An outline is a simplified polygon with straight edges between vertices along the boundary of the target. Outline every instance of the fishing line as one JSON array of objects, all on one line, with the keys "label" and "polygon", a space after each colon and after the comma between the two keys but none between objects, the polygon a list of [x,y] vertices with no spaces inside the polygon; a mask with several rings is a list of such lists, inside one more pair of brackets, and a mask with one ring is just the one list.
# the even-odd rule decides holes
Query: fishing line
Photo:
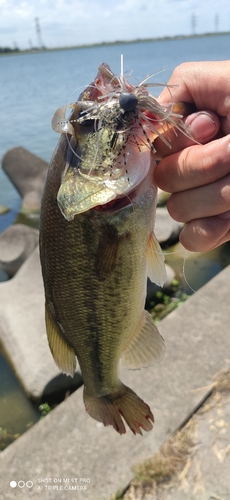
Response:
[{"label": "fishing line", "polygon": [[[72,91],[69,96],[67,100],[66,109],[69,105],[70,99],[73,94],[77,91],[82,88],[85,89],[89,87],[93,88],[97,88],[96,87],[95,85],[91,85],[85,84],[87,85],[83,85],[79,86]],[[78,102],[76,101],[77,102],[73,104],[75,104]]]},{"label": "fishing line", "polygon": [[183,265],[182,270],[183,274],[183,278],[186,284],[190,289],[192,291],[199,296],[209,302],[208,298],[201,294],[196,290],[192,288],[187,279],[185,273],[186,255],[188,255],[188,251],[184,248],[183,249],[184,256],[183,261]]},{"label": "fishing line", "polygon": [[182,271],[183,278],[186,284],[192,292],[198,295],[203,298],[207,301],[210,301],[204,295],[200,294],[197,290],[193,289],[191,285],[189,283],[186,277],[185,271],[185,267],[187,259],[189,254],[188,249],[187,251],[184,247],[179,250],[178,250],[171,252],[165,252],[164,254],[165,256],[172,255],[180,253],[182,253],[183,256]]},{"label": "fishing line", "polygon": [[[144,109],[151,111],[154,113],[159,113],[164,116],[155,119],[156,122],[160,123],[164,120],[170,119],[171,125],[176,136],[177,134],[175,128],[183,132],[188,135],[186,128],[178,124],[172,113],[172,104],[169,110],[161,110],[161,106],[156,104],[154,107],[154,99],[151,95],[153,101],[150,99],[145,102],[141,103],[141,97],[143,96],[137,94],[140,109],[138,114],[141,120],[143,120],[152,132],[160,137],[163,142],[171,149],[170,139],[167,135],[167,133],[162,123],[163,132],[162,133],[154,126],[153,121],[144,115],[141,110],[141,107],[144,106]],[[106,99],[106,104],[112,101],[117,95],[117,98],[125,90],[127,85],[124,78],[124,61],[123,54],[121,54],[121,74],[119,82],[120,84],[120,88],[118,92],[114,91],[98,97]],[[86,120],[94,119],[95,122],[94,127],[94,133],[99,132],[96,125],[96,120],[100,118],[100,105],[97,101],[94,105],[92,101],[92,105],[84,112],[90,116],[86,116]],[[78,101],[75,103],[69,104],[74,93],[80,89],[86,87],[83,85],[74,89],[70,94],[67,101],[64,113],[64,120],[62,124],[66,123],[67,124],[78,120],[67,119],[66,114],[66,110],[77,105]],[[146,83],[150,78],[165,70],[159,70],[159,71],[145,78],[137,87],[133,89],[134,95],[136,90],[141,92],[141,87],[154,86],[154,84]],[[69,134],[72,134],[70,129],[68,135],[68,129],[62,132],[66,132],[68,144],[73,154],[83,163],[86,161],[78,155],[73,147],[69,138]],[[98,156],[99,152],[100,140],[98,135],[97,147],[95,153],[93,164],[90,170],[89,175],[90,175],[100,158]],[[150,148],[152,143],[149,138],[147,133],[139,121],[139,127],[140,125]],[[88,88],[97,88],[97,85],[89,85]],[[133,135],[139,135],[135,133],[135,128],[134,126]],[[127,131],[123,130],[119,132],[124,134]],[[132,129],[132,123],[130,126],[130,134]],[[165,86],[165,84],[156,84],[161,86]],[[97,108],[99,114],[97,116]]]},{"label": "fishing line", "polygon": [[[151,129],[154,134],[161,139],[163,143],[171,149],[172,147],[170,143],[163,135],[164,134],[166,134],[166,131],[163,129],[163,134],[154,126],[151,119],[150,119],[140,111],[140,114],[141,118]],[[160,119],[158,120],[154,120],[161,124],[161,120]],[[145,133],[148,138],[147,134],[146,130]],[[149,141],[151,142],[149,138],[148,137]],[[143,127],[142,130],[144,131]],[[163,124],[162,127],[163,128]]]},{"label": "fishing line", "polygon": [[125,88],[124,75],[124,61],[123,54],[121,54],[121,72],[120,76],[121,86],[122,93],[123,92]]},{"label": "fishing line", "polygon": [[[185,283],[192,292],[197,295],[209,302],[209,299],[200,293],[191,286],[186,277],[185,271],[185,267],[186,263],[189,253],[183,246],[181,249],[170,252],[163,252],[163,254],[164,256],[173,255],[180,253],[181,253],[183,257],[182,270],[182,275]],[[161,252],[159,252],[153,251],[153,253],[157,255],[161,255]]]},{"label": "fishing line", "polygon": [[[70,123],[75,121],[77,120],[71,120],[67,119],[66,115],[66,111],[68,107],[70,109],[72,108],[70,107],[74,108],[78,101],[74,102],[72,106],[71,106],[70,101],[70,100],[74,93],[81,89],[81,88],[85,89],[86,87],[97,88],[93,85],[87,85],[82,85],[76,88],[72,91],[68,97],[67,102],[65,108],[65,112],[64,116],[65,120],[63,120],[67,123]],[[84,162],[84,161],[76,152],[73,148],[71,144],[71,140],[68,133],[66,133],[67,141],[70,148],[72,152],[79,160]],[[87,109],[91,109],[94,107],[92,103],[92,108],[90,107]]]},{"label": "fishing line", "polygon": [[137,87],[146,86],[145,87],[148,86],[165,86],[164,84],[158,83],[149,83],[146,85],[145,86],[145,81],[146,83],[150,78],[154,77],[158,74],[163,72],[166,70],[163,68],[154,73],[148,76],[146,76],[146,78],[142,81],[139,83]]}]

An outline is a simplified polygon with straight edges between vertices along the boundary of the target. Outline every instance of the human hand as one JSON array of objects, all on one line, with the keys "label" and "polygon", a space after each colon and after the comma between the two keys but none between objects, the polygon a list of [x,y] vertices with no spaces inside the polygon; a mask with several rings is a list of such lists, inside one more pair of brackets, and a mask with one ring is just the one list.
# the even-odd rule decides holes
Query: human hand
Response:
[{"label": "human hand", "polygon": [[203,144],[198,145],[181,134],[177,137],[171,133],[171,151],[158,138],[154,143],[157,151],[163,158],[155,169],[155,177],[157,185],[162,189],[171,193],[168,203],[168,209],[171,216],[177,221],[186,222],[180,236],[180,240],[184,247],[193,251],[206,251],[216,247],[230,239],[230,77],[230,61],[221,61],[219,62],[208,62],[184,63],[175,69],[167,85],[175,85],[169,91],[166,87],[159,98],[159,102],[163,104],[182,101],[195,104],[197,112],[188,116],[185,122],[195,140]]}]

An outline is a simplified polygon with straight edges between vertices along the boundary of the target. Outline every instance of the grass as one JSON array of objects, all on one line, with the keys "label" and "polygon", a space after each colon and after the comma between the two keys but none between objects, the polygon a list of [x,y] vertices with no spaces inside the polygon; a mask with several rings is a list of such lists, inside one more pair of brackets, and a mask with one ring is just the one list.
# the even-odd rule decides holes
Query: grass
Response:
[{"label": "grass", "polygon": [[180,288],[181,283],[178,280],[174,279],[171,286],[170,291],[164,292],[166,291],[157,291],[153,300],[147,302],[146,305],[147,310],[149,311],[153,319],[155,324],[160,321],[184,302],[187,300],[188,296],[187,294],[183,292]]},{"label": "grass", "polygon": [[181,430],[176,432],[167,440],[153,457],[136,466],[135,471],[135,476],[130,485],[119,491],[113,496],[112,500],[140,500],[150,498],[150,494],[156,491],[158,487],[171,484],[174,477],[180,477],[183,481],[183,471],[187,469],[187,466],[192,449],[194,445],[193,438],[195,423],[191,421]]},{"label": "grass", "polygon": [[[193,439],[194,424],[192,422],[182,430],[177,432],[167,440],[154,456],[136,467],[135,472],[135,478],[137,480],[133,482],[134,489],[147,493],[151,490],[151,491],[158,486],[172,482],[173,478],[181,473],[186,465],[189,455],[194,444]],[[129,498],[128,494],[123,498],[128,500]]]},{"label": "grass", "polygon": [[[161,496],[161,492],[180,487],[187,484],[187,475],[190,471],[193,475],[192,483],[196,490],[199,486],[199,474],[194,476],[194,464],[196,464],[196,452],[197,446],[208,446],[208,443],[197,442],[197,431],[199,422],[203,415],[215,408],[220,408],[221,394],[230,392],[230,369],[227,369],[216,375],[214,382],[209,388],[212,391],[207,399],[194,413],[182,429],[175,431],[165,442],[153,457],[136,466],[134,470],[134,478],[128,486],[114,496],[112,500],[143,500],[161,498],[165,498],[165,495]],[[214,445],[210,449],[210,453],[214,453],[221,452],[224,457],[230,454],[230,444],[223,450],[216,450]],[[210,419],[207,419],[208,425],[210,424]],[[217,429],[215,432],[215,439],[217,436]],[[226,423],[227,427],[230,424]]]},{"label": "grass", "polygon": [[52,411],[52,409],[46,401],[45,403],[44,403],[39,406],[39,410],[41,413],[40,419],[45,417],[46,415]]}]

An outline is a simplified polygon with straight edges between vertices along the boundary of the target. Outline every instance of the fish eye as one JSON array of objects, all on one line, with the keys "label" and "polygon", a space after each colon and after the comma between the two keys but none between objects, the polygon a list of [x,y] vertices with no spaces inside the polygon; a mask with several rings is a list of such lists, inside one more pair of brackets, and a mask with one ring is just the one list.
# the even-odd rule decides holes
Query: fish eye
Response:
[{"label": "fish eye", "polygon": [[92,130],[92,131],[96,129],[96,123],[95,119],[87,118],[83,119],[85,118],[83,117],[87,115],[87,111],[81,111],[78,115],[78,117],[77,121],[81,118],[80,123],[78,122],[82,128],[87,129],[87,132]]},{"label": "fish eye", "polygon": [[121,93],[119,97],[119,103],[121,108],[125,111],[133,111],[135,110],[138,103],[138,99],[137,98],[134,94],[126,92],[122,93]]}]

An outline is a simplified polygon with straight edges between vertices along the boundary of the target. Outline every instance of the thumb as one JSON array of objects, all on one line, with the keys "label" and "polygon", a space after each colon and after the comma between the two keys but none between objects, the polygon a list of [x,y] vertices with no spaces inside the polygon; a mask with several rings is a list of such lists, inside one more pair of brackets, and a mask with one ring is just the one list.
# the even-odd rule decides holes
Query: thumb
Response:
[{"label": "thumb", "polygon": [[211,140],[215,137],[219,130],[220,126],[220,122],[218,116],[212,112],[204,111],[199,111],[201,112],[194,113],[190,115],[186,118],[185,123],[193,137],[196,141],[201,143],[205,143]]},{"label": "thumb", "polygon": [[[220,127],[220,122],[218,116],[212,112],[206,111],[198,111],[200,112],[193,113],[186,118],[184,122],[189,132],[195,140],[193,141],[203,144],[207,143],[215,137],[219,131]],[[157,152],[157,155],[162,158],[162,157],[167,156],[182,150],[194,144],[194,142],[190,139],[178,131],[176,136],[172,129],[171,131],[167,133],[167,138],[170,134],[170,139],[171,147],[170,149],[165,145],[159,137],[154,141],[154,146]]]}]

